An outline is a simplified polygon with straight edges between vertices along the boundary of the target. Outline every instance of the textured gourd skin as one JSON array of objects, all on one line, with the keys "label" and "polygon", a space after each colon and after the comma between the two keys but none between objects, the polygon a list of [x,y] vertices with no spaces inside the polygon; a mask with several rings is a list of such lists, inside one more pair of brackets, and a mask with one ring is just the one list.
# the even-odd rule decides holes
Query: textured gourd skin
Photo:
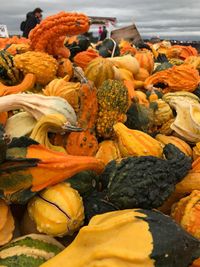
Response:
[{"label": "textured gourd skin", "polygon": [[121,209],[130,208],[137,208],[137,207],[150,209],[159,207],[169,196],[175,189],[175,185],[185,176],[191,167],[191,159],[188,157],[172,144],[167,144],[164,149],[164,153],[167,160],[157,158],[151,156],[131,157],[123,158],[120,162],[112,161],[107,165],[103,173],[101,174],[100,179],[103,182],[104,188],[107,193],[106,199]]},{"label": "textured gourd skin", "polygon": [[36,78],[36,82],[42,85],[45,85],[55,78],[57,72],[58,64],[56,60],[51,56],[46,53],[42,52],[28,51],[28,52],[14,56],[14,63],[16,67],[17,68],[22,71],[24,75],[28,73],[32,73],[35,74]]},{"label": "textured gourd skin", "polygon": [[154,66],[154,60],[152,52],[151,52],[147,50],[145,51],[138,51],[135,55],[135,57],[139,63],[141,68],[142,68],[146,69],[149,73],[150,74],[152,73]]},{"label": "textured gourd skin", "polygon": [[200,253],[200,242],[188,234],[169,217],[155,210],[151,211],[139,209],[132,210],[124,210],[109,212],[94,217],[90,220],[89,225],[82,228],[73,242],[62,252],[44,264],[40,267],[66,267],[70,266],[77,267],[95,267],[93,266],[115,267],[188,267],[193,261],[199,257]]},{"label": "textured gourd skin", "polygon": [[109,79],[104,82],[100,88],[98,88],[97,92],[98,106],[99,104],[98,116],[96,124],[96,128],[98,136],[103,138],[108,139],[114,134],[113,129],[113,125],[118,122],[125,122],[126,120],[126,112],[129,108],[130,100],[127,89],[123,82],[115,80],[111,80]]}]

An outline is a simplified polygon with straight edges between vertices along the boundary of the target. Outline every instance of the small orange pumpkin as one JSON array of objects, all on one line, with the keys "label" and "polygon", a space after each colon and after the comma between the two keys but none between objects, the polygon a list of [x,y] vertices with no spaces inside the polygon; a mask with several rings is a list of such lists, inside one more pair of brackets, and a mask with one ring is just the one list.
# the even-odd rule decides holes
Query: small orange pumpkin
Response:
[{"label": "small orange pumpkin", "polygon": [[152,52],[151,52],[147,50],[139,51],[135,54],[135,58],[136,58],[140,65],[140,68],[143,68],[147,70],[149,74],[151,74],[154,68],[154,60]]}]

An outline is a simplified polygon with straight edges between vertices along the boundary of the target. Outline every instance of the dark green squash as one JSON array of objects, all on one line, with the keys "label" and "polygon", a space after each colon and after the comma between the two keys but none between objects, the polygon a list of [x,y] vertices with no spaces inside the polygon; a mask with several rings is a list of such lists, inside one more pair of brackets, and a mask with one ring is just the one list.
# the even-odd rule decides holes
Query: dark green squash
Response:
[{"label": "dark green squash", "polygon": [[83,35],[78,35],[74,37],[74,36],[68,38],[65,43],[65,47],[66,47],[70,50],[71,56],[70,54],[70,59],[74,59],[72,58],[78,53],[87,50],[87,49],[90,45],[90,41],[89,38]]},{"label": "dark green squash", "polygon": [[162,63],[156,67],[154,71],[153,70],[153,74],[160,71],[165,70],[174,66],[169,62],[168,61],[163,63]]},{"label": "dark green squash", "polygon": [[125,123],[126,126],[130,129],[136,129],[141,131],[148,132],[148,131],[152,125],[153,119],[153,113],[152,109],[148,108],[145,106],[140,104],[136,101],[133,101],[126,114],[127,115],[127,119]]},{"label": "dark green squash", "polygon": [[120,50],[118,45],[113,39],[109,38],[108,38],[103,41],[103,42],[96,46],[96,48],[99,52],[100,55],[105,58],[108,57],[115,56],[119,56],[120,54]]},{"label": "dark green squash", "polygon": [[151,156],[130,157],[124,158],[119,162],[115,161],[111,161],[106,167],[104,171],[100,176],[100,181],[102,181],[103,189],[106,193],[105,199],[121,209],[136,208],[142,208],[151,209],[160,207],[175,189],[175,185],[186,176],[191,167],[191,159],[188,157],[172,144],[165,145],[163,152],[167,160]]}]

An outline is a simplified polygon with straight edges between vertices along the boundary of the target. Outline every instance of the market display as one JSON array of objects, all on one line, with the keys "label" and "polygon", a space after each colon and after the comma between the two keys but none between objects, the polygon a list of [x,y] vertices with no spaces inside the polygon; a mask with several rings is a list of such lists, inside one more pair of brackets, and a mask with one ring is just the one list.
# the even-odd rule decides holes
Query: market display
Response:
[{"label": "market display", "polygon": [[84,34],[89,30],[90,20],[85,14],[61,12],[45,19],[30,32],[28,39],[16,37],[0,39],[0,266],[63,267],[194,267],[200,267],[200,97],[199,89],[200,79],[200,56],[195,48],[190,46],[174,45],[166,41],[145,44],[137,47],[127,40],[116,41],[110,38],[92,44]]}]

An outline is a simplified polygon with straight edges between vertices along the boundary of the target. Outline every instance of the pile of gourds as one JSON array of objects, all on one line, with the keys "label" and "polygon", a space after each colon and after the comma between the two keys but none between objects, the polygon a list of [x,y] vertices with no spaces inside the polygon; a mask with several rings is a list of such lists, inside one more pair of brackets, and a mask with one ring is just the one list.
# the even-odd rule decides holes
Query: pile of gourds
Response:
[{"label": "pile of gourds", "polygon": [[88,31],[90,23],[89,18],[84,14],[61,12],[45,19],[32,30],[27,41],[10,41],[15,44],[14,50],[5,45],[0,52],[0,244],[0,265],[5,266],[71,266],[76,267],[113,266],[142,266],[177,267],[200,266],[200,185],[200,93],[199,84],[200,56],[195,48],[173,45],[164,41],[158,44],[147,44],[139,48],[124,39],[118,44],[111,38],[97,44],[91,44],[82,34]]}]

